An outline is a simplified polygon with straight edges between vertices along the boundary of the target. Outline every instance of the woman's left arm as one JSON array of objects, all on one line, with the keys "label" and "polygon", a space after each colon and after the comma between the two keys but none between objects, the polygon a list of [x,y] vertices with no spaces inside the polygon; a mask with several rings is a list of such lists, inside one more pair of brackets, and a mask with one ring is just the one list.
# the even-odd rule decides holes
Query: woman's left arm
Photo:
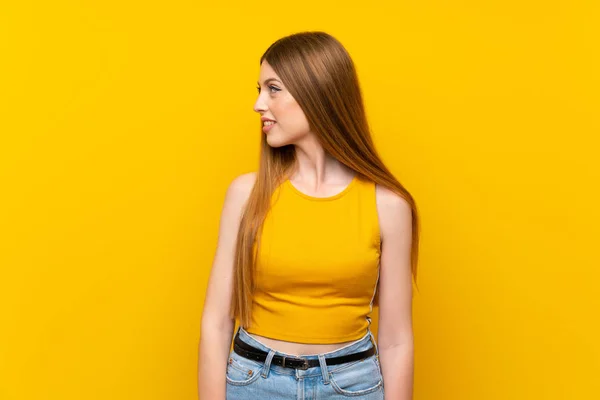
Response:
[{"label": "woman's left arm", "polygon": [[412,211],[410,205],[401,197],[386,189],[379,189],[381,194],[378,198],[378,207],[380,211],[380,229],[382,241],[382,246],[380,259],[379,298],[378,346],[385,391],[385,400],[412,400],[413,396],[414,361],[414,345],[412,327],[412,285],[411,262],[412,226]]}]

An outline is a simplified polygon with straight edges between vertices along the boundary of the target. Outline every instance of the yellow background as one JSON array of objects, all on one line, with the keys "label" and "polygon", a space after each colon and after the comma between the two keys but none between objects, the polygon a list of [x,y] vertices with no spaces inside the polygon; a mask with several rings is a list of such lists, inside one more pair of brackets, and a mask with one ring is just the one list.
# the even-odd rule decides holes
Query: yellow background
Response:
[{"label": "yellow background", "polygon": [[301,30],[324,30],[341,39],[356,63],[376,144],[386,163],[417,199],[423,222],[419,287],[414,303],[415,359],[415,399],[600,399],[599,192],[599,7],[596,1],[419,1],[347,3],[317,1],[209,4],[193,1],[145,2],[144,1],[4,1],[0,7],[0,228],[0,399],[108,400],[196,399],[197,352],[204,292],[216,244],[219,215],[227,185],[236,175],[256,169],[259,143],[258,115],[253,112],[260,55],[277,38]]}]

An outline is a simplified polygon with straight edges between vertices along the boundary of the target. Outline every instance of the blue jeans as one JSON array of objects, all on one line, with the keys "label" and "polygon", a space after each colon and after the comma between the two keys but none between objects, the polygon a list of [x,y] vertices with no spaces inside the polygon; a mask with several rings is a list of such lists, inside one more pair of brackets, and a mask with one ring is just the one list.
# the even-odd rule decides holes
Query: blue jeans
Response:
[{"label": "blue jeans", "polygon": [[[246,359],[231,350],[226,375],[226,400],[274,400],[285,399],[308,400],[339,400],[354,397],[364,400],[384,400],[384,388],[379,359],[379,353],[372,334],[370,330],[361,338],[341,348],[331,352],[308,355],[302,355],[302,358],[319,359],[320,365],[305,370],[283,367],[270,364],[274,355],[295,356],[290,354],[279,352],[263,344],[252,337],[240,326],[238,335],[242,341],[268,353],[266,360],[262,362]],[[376,347],[376,354],[358,361],[352,361],[341,364],[329,365],[325,364],[325,358],[345,355],[369,349],[372,345]]]}]

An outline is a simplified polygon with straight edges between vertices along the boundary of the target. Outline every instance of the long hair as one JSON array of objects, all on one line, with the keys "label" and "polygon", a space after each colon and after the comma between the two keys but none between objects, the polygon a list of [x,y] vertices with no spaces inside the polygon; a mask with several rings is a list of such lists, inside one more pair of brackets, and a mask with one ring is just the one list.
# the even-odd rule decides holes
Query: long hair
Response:
[{"label": "long hair", "polygon": [[[406,200],[412,208],[412,230],[411,271],[416,285],[419,241],[419,221],[416,204],[411,195],[386,167],[375,150],[367,120],[357,74],[352,59],[341,43],[331,35],[320,31],[296,33],[282,38],[273,43],[260,58],[260,64],[266,60],[280,78],[303,111],[310,126],[326,152],[361,176],[391,190]],[[238,318],[242,327],[246,328],[251,325],[251,311],[254,288],[254,274],[263,222],[271,206],[271,198],[278,185],[290,177],[296,165],[295,147],[291,145],[274,148],[268,145],[261,125],[261,135],[260,160],[255,183],[244,208],[238,233],[234,261],[233,288],[230,315],[233,319]]]}]

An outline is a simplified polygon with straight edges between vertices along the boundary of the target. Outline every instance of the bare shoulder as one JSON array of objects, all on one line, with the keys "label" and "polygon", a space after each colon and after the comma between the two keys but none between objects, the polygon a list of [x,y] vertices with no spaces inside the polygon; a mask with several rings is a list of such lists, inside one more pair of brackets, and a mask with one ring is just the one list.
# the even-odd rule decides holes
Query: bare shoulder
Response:
[{"label": "bare shoulder", "polygon": [[249,197],[255,182],[257,173],[255,172],[249,172],[236,176],[230,183],[227,189],[225,204],[234,204],[238,208],[242,206],[248,199]]},{"label": "bare shoulder", "polygon": [[376,185],[376,202],[381,231],[382,240],[386,237],[392,237],[402,232],[410,231],[412,224],[412,209],[409,203],[402,197],[396,193],[385,187],[380,185]]},{"label": "bare shoulder", "polygon": [[237,176],[231,180],[227,189],[223,205],[221,221],[222,229],[233,235],[238,228],[243,208],[248,200],[256,179],[256,172],[249,172]]},{"label": "bare shoulder", "polygon": [[249,194],[253,187],[256,180],[257,172],[249,172],[237,176],[231,181],[228,190],[230,192],[233,194],[240,195]]}]

